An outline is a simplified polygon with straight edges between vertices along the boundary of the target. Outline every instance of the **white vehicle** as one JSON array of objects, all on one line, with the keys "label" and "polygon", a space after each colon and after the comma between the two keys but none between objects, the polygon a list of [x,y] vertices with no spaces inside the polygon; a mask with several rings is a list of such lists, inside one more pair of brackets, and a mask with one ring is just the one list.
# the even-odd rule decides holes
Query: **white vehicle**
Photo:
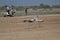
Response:
[{"label": "white vehicle", "polygon": [[35,17],[31,19],[24,19],[24,22],[43,22],[44,20],[40,18],[35,18]]}]

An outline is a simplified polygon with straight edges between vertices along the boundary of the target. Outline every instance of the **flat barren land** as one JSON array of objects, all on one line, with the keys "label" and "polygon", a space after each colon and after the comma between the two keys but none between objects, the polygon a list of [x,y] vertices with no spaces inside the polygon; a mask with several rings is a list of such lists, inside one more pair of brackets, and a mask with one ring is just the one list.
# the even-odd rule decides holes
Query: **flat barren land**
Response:
[{"label": "flat barren land", "polygon": [[43,22],[33,22],[31,23],[27,22],[23,22],[25,18],[26,20],[28,18],[29,19],[35,17],[36,15],[23,16],[13,17],[0,17],[0,40],[60,40],[60,14],[53,14],[49,15],[38,15],[40,19],[41,18],[45,21]]}]

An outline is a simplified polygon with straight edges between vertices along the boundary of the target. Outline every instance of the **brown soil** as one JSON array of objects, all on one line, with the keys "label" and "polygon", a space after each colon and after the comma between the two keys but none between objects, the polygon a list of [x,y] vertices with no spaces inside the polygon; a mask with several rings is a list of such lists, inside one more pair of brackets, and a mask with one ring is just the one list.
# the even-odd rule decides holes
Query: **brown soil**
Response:
[{"label": "brown soil", "polygon": [[27,22],[23,22],[24,19],[28,18],[32,18],[37,15],[24,16],[16,17],[0,17],[0,40],[60,40],[60,14],[54,14],[56,15],[53,14],[51,15],[39,15],[40,18],[44,19],[44,22],[33,22],[31,23]]}]

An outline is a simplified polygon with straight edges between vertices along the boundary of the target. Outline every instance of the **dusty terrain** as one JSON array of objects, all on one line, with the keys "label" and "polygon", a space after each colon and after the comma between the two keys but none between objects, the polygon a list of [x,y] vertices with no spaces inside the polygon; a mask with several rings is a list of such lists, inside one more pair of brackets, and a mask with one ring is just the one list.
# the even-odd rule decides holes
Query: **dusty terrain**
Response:
[{"label": "dusty terrain", "polygon": [[27,23],[29,22],[24,23],[23,20],[27,18],[32,18],[37,15],[26,16],[14,17],[0,17],[0,40],[60,40],[60,14],[54,14],[56,15],[51,14],[53,15],[39,15],[40,18],[44,19],[44,22],[39,22]]}]

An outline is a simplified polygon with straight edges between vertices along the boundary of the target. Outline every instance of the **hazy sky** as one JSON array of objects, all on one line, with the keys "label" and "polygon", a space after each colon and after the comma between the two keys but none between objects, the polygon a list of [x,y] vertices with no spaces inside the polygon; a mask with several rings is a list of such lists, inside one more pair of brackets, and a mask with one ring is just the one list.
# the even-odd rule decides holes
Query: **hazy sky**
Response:
[{"label": "hazy sky", "polygon": [[60,0],[0,0],[0,6],[5,5],[9,5],[22,6],[29,6],[38,5],[42,3],[44,4],[55,5],[57,4],[60,5]]}]

